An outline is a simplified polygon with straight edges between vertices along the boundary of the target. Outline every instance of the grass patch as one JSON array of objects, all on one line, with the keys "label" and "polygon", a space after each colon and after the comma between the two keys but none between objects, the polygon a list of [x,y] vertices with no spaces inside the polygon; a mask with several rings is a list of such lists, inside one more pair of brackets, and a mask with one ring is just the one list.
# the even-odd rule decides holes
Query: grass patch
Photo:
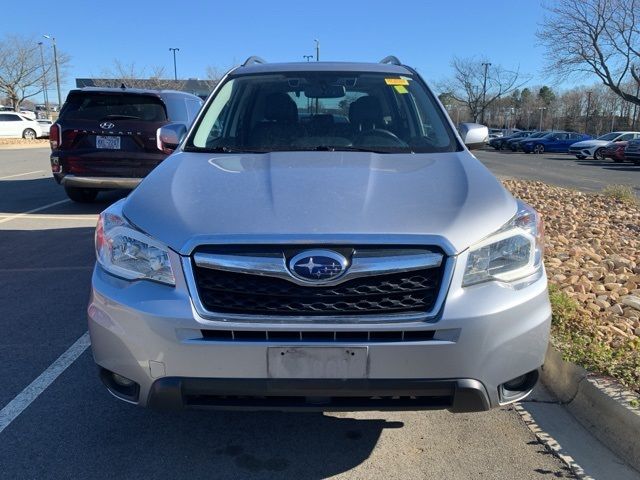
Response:
[{"label": "grass patch", "polygon": [[577,309],[578,303],[554,285],[549,285],[549,291],[552,308],[552,342],[561,352],[565,360],[573,362],[592,372],[598,373],[616,378],[628,387],[640,393],[640,338],[635,338],[622,341],[614,347],[600,339],[597,335],[597,324],[590,318],[582,318]]},{"label": "grass patch", "polygon": [[627,185],[609,185],[602,190],[603,195],[617,200],[623,203],[627,204],[636,205],[638,204],[638,200],[632,187]]}]

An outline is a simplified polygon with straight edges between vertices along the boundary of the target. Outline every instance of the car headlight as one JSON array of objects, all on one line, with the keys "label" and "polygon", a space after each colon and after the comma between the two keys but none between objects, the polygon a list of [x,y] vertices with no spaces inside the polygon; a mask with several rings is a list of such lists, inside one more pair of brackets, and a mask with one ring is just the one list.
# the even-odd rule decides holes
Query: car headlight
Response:
[{"label": "car headlight", "polygon": [[542,269],[544,244],[544,229],[541,216],[531,207],[522,201],[518,201],[518,210],[515,216],[504,226],[496,232],[470,248],[463,278],[463,287],[492,280],[511,282],[534,274]]},{"label": "car headlight", "polygon": [[109,210],[100,213],[95,235],[95,246],[98,263],[108,272],[114,275],[128,280],[147,279],[175,286],[175,279],[169,259],[167,247],[145,234],[135,229],[121,216]]}]

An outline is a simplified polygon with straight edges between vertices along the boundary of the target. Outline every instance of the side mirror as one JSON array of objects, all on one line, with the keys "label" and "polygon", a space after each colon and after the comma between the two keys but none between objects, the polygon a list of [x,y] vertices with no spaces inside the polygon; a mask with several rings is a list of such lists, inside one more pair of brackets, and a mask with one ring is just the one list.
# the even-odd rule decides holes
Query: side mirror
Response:
[{"label": "side mirror", "polygon": [[171,123],[158,128],[156,137],[158,149],[167,154],[172,153],[178,146],[186,134],[187,130],[186,126],[181,123]]},{"label": "side mirror", "polygon": [[463,123],[458,126],[459,133],[465,145],[471,150],[480,148],[488,142],[488,128],[483,125],[475,123]]}]

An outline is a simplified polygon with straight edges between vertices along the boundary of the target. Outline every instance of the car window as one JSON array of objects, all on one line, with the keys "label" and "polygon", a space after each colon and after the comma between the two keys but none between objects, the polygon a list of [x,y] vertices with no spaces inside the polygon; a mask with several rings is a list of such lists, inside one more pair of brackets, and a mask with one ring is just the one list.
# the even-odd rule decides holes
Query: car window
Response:
[{"label": "car window", "polygon": [[158,97],[151,95],[141,95],[129,93],[71,92],[60,113],[61,119],[71,119],[100,121],[110,119],[127,119],[159,122],[167,119],[166,111],[163,103]]},{"label": "car window", "polygon": [[16,114],[0,114],[0,121],[22,121],[23,119],[19,116]]},{"label": "car window", "polygon": [[616,139],[619,135],[620,134],[616,132],[612,132],[601,136],[597,138],[597,140],[612,141]]},{"label": "car window", "polygon": [[203,102],[199,100],[187,98],[185,100],[189,122],[189,123],[194,120],[201,107]]},{"label": "car window", "polygon": [[637,137],[636,136],[636,135],[632,133],[628,133],[630,134],[625,134],[621,136],[615,141],[627,141]]},{"label": "car window", "polygon": [[310,72],[306,71],[255,75],[238,75],[227,80],[213,98],[200,122],[186,145],[186,149],[220,149],[224,147],[257,151],[298,150],[368,149],[384,152],[433,152],[454,151],[460,148],[448,123],[431,94],[418,79],[410,75],[396,75],[362,72]]},{"label": "car window", "polygon": [[170,95],[165,98],[165,100],[167,107],[169,119],[174,122],[181,122],[186,124],[189,123],[189,117],[186,104],[183,97],[179,96]]}]

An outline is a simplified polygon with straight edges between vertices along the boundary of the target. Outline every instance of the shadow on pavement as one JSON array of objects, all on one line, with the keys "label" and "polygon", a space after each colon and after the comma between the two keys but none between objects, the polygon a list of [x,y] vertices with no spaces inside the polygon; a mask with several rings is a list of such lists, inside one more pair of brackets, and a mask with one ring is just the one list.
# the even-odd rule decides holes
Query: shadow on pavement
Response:
[{"label": "shadow on pavement", "polygon": [[110,397],[100,383],[90,354],[86,353],[48,389],[44,399],[38,401],[3,433],[4,437],[0,451],[0,463],[7,465],[9,478],[43,478],[55,471],[56,478],[195,478],[228,479],[252,478],[322,479],[351,470],[369,458],[384,429],[404,427],[404,423],[374,418],[335,417],[318,413],[197,411],[159,412],[124,404]]},{"label": "shadow on pavement", "polygon": [[[7,213],[20,213],[68,198],[65,193],[63,187],[57,184],[51,177],[43,178],[22,180],[18,179],[0,180],[0,212]],[[119,199],[125,197],[129,192],[125,190],[110,190],[100,192],[95,202],[84,204],[69,201],[43,210],[42,214],[52,215],[77,214],[97,214]]]}]

